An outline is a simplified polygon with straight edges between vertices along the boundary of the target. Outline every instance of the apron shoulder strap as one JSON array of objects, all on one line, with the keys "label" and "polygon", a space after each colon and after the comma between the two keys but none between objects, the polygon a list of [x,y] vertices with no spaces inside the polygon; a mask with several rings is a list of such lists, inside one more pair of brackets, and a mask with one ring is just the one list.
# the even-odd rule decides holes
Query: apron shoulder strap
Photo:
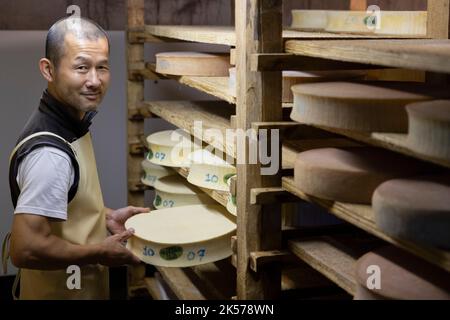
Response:
[{"label": "apron shoulder strap", "polygon": [[76,152],[70,143],[66,140],[60,136],[51,132],[46,131],[42,131],[30,135],[25,138],[17,144],[11,153],[9,160],[9,164],[11,161],[15,154],[19,149],[21,147],[27,142],[36,137],[41,136],[51,136],[57,138],[61,140],[70,147],[76,157]]}]

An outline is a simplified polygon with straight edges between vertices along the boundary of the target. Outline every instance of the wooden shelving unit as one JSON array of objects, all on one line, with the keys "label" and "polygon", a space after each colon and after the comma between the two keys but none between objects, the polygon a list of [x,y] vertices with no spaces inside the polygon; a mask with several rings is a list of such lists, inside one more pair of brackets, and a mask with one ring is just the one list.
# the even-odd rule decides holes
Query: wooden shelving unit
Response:
[{"label": "wooden shelving unit", "polygon": [[[144,21],[144,0],[128,0],[128,41],[127,48],[128,70],[128,160],[129,204],[144,205],[143,188],[139,186],[140,165],[145,147],[143,141],[144,118],[159,117],[235,158],[236,148],[234,141],[221,141],[209,137],[195,128],[195,121],[202,121],[203,129],[215,129],[223,133],[230,129],[248,129],[258,127],[279,128],[296,127],[301,132],[309,132],[313,129],[323,133],[320,139],[304,134],[299,142],[284,141],[280,151],[283,169],[293,168],[296,153],[317,146],[344,146],[362,143],[384,148],[449,168],[450,163],[418,155],[404,145],[405,135],[382,133],[367,135],[325,128],[315,128],[283,121],[283,109],[290,106],[281,104],[281,70],[329,70],[392,67],[450,74],[449,0],[429,0],[428,9],[429,21],[427,39],[399,39],[395,37],[309,32],[282,30],[282,1],[235,0],[235,27],[203,26],[146,25]],[[282,171],[273,176],[260,176],[260,164],[237,165],[237,179],[234,192],[237,196],[237,237],[233,245],[237,253],[232,257],[232,273],[227,266],[227,276],[234,279],[233,295],[238,299],[267,299],[280,297],[282,289],[293,288],[296,277],[282,272],[282,262],[288,256],[296,257],[322,274],[350,294],[354,294],[356,286],[352,271],[355,261],[371,247],[356,248],[357,238],[342,244],[339,238],[325,234],[308,238],[289,239],[287,248],[282,248],[281,203],[278,199],[287,199],[286,195],[317,204],[342,219],[376,237],[400,247],[450,271],[450,253],[431,248],[426,248],[388,236],[375,227],[371,207],[327,201],[311,197],[296,188],[291,176],[282,177]],[[228,77],[175,77],[156,73],[154,63],[144,61],[144,43],[167,42],[184,41],[226,46],[234,49],[237,69],[237,94],[232,94],[228,88]],[[184,269],[157,268],[163,278],[179,299],[232,298],[214,289],[223,278],[205,276],[222,272],[215,264]],[[144,101],[144,79],[170,79],[208,94],[221,101]],[[226,206],[228,192],[204,191],[219,203]],[[175,170],[182,176],[187,177],[188,169],[182,168]],[[144,285],[154,288],[152,280],[145,279]],[[245,149],[250,148],[246,140]]]}]

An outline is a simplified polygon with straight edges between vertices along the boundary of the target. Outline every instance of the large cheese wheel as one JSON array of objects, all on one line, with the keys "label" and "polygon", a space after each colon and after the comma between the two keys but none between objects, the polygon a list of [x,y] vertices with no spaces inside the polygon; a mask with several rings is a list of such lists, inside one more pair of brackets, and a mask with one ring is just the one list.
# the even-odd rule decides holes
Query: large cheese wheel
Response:
[{"label": "large cheese wheel", "polygon": [[329,82],[325,83],[318,83],[297,85],[292,87],[294,95],[294,105],[291,115],[292,120],[302,123],[351,130],[370,132],[395,132],[406,133],[408,128],[408,120],[405,106],[410,103],[432,99],[432,95],[444,96],[450,94],[435,88],[431,88],[422,84],[414,83],[388,82]]},{"label": "large cheese wheel", "polygon": [[136,215],[127,220],[125,224],[126,228],[133,228],[136,233],[127,241],[127,247],[144,262],[162,267],[186,267],[213,262],[229,257],[232,253],[230,244],[231,238],[236,229],[236,224],[226,218],[227,212],[221,205],[194,205],[188,206],[157,210],[148,213]]},{"label": "large cheese wheel", "polygon": [[[294,101],[294,97],[292,93],[291,87],[298,84],[343,80],[359,80],[364,78],[368,72],[363,70],[353,71],[338,70],[334,71],[310,71],[306,72],[298,71],[283,71],[282,74],[283,78],[282,81],[282,103],[291,103]],[[229,72],[229,89],[232,94],[236,96],[236,68],[231,68]]]},{"label": "large cheese wheel", "polygon": [[427,12],[423,11],[381,11],[378,13],[368,13],[364,11],[323,10],[292,10],[292,28],[298,30],[309,31],[313,30],[320,31],[347,33],[390,35],[422,36],[426,35],[427,27]]},{"label": "large cheese wheel", "polygon": [[450,161],[450,100],[437,100],[435,101],[425,102],[412,104],[407,106],[407,110],[409,118],[409,130],[407,143],[410,148],[419,153],[432,157]]},{"label": "large cheese wheel", "polygon": [[359,259],[356,264],[356,280],[359,285],[359,289],[355,297],[356,300],[373,299],[429,300],[446,300],[450,299],[450,277],[447,272],[435,266],[428,263],[421,259],[393,246],[386,246],[373,251],[366,254]]},{"label": "large cheese wheel", "polygon": [[405,239],[429,246],[435,246],[447,249],[450,249],[450,175],[428,176],[405,179],[397,179],[385,182],[378,187],[375,192],[373,198],[373,206],[376,224],[382,231],[391,236],[397,238]]},{"label": "large cheese wheel", "polygon": [[178,175],[174,175],[161,178],[155,182],[155,198],[153,204],[156,209],[159,209],[199,204],[214,204],[215,201],[203,192],[189,183],[182,177]]},{"label": "large cheese wheel", "polygon": [[164,74],[186,76],[207,76],[216,77],[227,76],[230,65],[230,59],[228,54],[214,53],[186,52],[165,52],[156,54],[156,72]]},{"label": "large cheese wheel", "polygon": [[423,172],[426,167],[422,163],[385,150],[368,147],[357,147],[353,148],[327,148],[310,150],[297,154],[294,172],[296,186],[304,192],[313,196],[320,198],[342,202],[370,204],[373,192],[382,183],[395,177],[410,176]]}]

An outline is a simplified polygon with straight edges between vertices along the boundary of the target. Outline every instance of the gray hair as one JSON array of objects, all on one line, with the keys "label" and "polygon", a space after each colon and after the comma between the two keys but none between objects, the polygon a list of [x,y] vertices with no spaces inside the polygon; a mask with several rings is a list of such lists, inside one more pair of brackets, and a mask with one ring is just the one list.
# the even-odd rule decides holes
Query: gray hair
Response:
[{"label": "gray hair", "polygon": [[87,39],[93,41],[97,40],[100,38],[106,38],[109,50],[109,38],[105,30],[95,22],[86,18],[76,17],[67,17],[62,19],[61,19],[54,23],[47,33],[45,53],[46,58],[53,62],[56,68],[59,64],[60,60],[64,53],[64,41],[66,34],[72,34],[79,39]]}]

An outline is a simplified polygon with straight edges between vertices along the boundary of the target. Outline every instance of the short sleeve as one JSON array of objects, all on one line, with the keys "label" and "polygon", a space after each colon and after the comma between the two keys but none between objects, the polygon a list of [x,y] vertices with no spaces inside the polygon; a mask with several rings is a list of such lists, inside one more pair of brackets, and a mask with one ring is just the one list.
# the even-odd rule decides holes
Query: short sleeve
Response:
[{"label": "short sleeve", "polygon": [[63,220],[67,220],[68,193],[74,179],[74,169],[69,156],[64,152],[56,148],[46,146],[34,150],[21,161],[18,170],[17,180],[20,191],[20,193],[15,211],[15,214],[23,213],[32,214]]}]

